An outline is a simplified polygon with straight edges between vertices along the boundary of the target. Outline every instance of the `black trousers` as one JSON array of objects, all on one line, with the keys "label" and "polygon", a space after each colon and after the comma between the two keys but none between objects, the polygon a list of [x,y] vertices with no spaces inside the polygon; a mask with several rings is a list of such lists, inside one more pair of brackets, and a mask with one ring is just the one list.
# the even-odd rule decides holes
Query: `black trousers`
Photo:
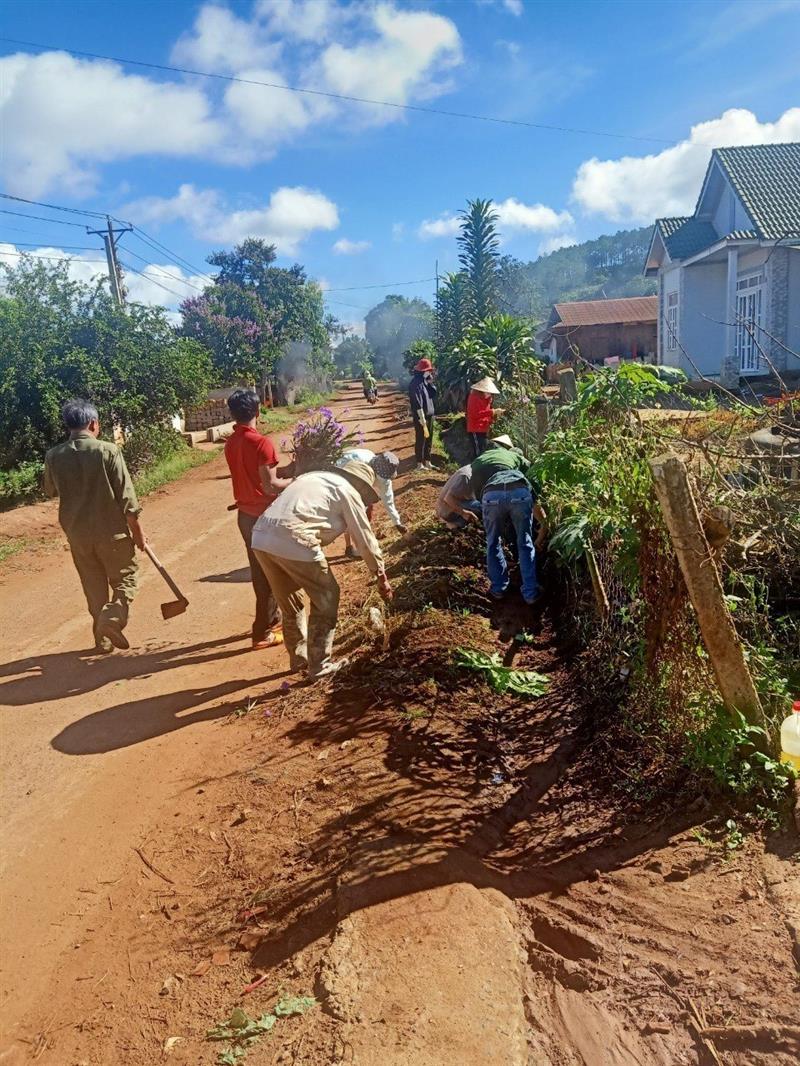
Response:
[{"label": "black trousers", "polygon": [[263,640],[269,631],[282,620],[280,612],[268,580],[252,549],[251,542],[253,528],[257,520],[257,516],[248,515],[238,510],[238,526],[246,547],[251,574],[251,579],[256,599],[256,611],[252,629],[252,637],[254,641]]},{"label": "black trousers", "polygon": [[415,454],[417,463],[422,463],[430,461],[433,438],[433,428],[434,418],[430,414],[427,418],[427,425],[429,436],[425,437],[422,427],[415,415],[414,423],[415,433]]},{"label": "black trousers", "polygon": [[481,433],[476,433],[474,432],[470,434],[472,440],[476,459],[486,449],[487,435],[485,432]]}]

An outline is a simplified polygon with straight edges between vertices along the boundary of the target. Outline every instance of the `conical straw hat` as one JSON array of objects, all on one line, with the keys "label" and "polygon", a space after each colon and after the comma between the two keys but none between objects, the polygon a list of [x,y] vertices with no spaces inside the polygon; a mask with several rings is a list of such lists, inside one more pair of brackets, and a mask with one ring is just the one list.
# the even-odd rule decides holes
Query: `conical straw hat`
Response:
[{"label": "conical straw hat", "polygon": [[487,376],[471,386],[471,390],[487,393],[493,395],[498,395],[500,391],[491,378]]}]

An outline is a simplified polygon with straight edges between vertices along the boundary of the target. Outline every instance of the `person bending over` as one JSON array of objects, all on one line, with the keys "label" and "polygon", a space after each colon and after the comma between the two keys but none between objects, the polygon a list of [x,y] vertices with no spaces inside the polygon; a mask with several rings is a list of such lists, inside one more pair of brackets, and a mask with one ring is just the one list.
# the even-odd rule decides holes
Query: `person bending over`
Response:
[{"label": "person bending over", "polygon": [[[510,522],[516,543],[522,581],[522,596],[526,603],[533,604],[539,599],[539,589],[536,571],[536,548],[542,546],[546,533],[546,516],[533,494],[532,483],[528,475],[530,463],[507,435],[492,439],[488,448],[472,462],[472,487],[476,498],[480,500],[487,541],[487,570],[490,582],[490,595],[495,599],[501,599],[509,585],[508,568],[501,540]],[[534,516],[539,524],[539,532],[534,544],[532,520]]]},{"label": "person bending over", "polygon": [[[347,660],[332,660],[333,640],[337,623],[340,590],[322,549],[347,531],[371,572],[377,576],[379,593],[386,600],[391,599],[392,591],[385,573],[382,555],[367,518],[366,507],[379,501],[375,486],[376,475],[372,467],[358,460],[349,460],[335,471],[313,471],[300,475],[258,519],[253,530],[252,547],[281,607],[284,634],[291,670],[307,673],[308,680],[314,681],[338,670]],[[310,615],[307,623],[302,591],[309,595]]]},{"label": "person bending over", "polygon": [[[399,459],[394,453],[387,451],[377,454],[366,448],[354,448],[346,451],[337,465],[341,466],[345,462],[355,459],[366,463],[371,466],[376,475],[375,488],[395,527],[401,533],[407,532],[407,528],[403,523],[395,503],[392,481],[397,475],[399,467]],[[350,558],[358,558],[357,554],[353,548],[350,536],[345,531],[345,554]],[[371,523],[373,515],[373,506],[366,507],[368,517]]]}]

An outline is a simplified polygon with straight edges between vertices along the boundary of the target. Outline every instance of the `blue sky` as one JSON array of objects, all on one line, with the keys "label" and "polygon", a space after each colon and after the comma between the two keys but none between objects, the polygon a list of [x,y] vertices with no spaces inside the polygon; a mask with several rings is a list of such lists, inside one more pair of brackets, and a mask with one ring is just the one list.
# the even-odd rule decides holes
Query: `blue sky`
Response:
[{"label": "blue sky", "polygon": [[[800,139],[800,0],[729,2],[534,2],[530,0],[345,4],[330,0],[259,0],[243,3],[78,3],[5,0],[3,34],[48,48],[0,43],[0,184],[13,195],[111,213],[130,220],[199,269],[208,253],[252,233],[276,241],[282,262],[299,261],[329,289],[329,310],[353,324],[389,290],[431,298],[432,282],[383,289],[345,288],[426,279],[455,266],[454,217],[468,197],[492,197],[499,205],[505,252],[527,259],[558,246],[692,208],[712,145]],[[595,132],[565,132],[405,111],[68,55],[70,49],[358,97]],[[129,278],[132,297],[176,307],[177,297],[154,284],[158,278],[179,293],[192,294],[203,280],[128,234],[121,241],[123,258],[149,275]],[[0,248],[10,251],[28,243],[49,250],[86,242],[79,229],[0,214]],[[83,251],[74,267],[77,277],[99,269]]]}]

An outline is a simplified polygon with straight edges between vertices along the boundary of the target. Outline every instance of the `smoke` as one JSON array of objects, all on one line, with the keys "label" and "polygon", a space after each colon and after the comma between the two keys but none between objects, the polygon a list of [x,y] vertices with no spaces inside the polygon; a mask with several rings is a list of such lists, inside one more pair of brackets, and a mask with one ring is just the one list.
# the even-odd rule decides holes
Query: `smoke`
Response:
[{"label": "smoke", "polygon": [[296,402],[297,393],[302,387],[324,393],[330,386],[330,382],[324,373],[315,371],[309,364],[312,351],[311,343],[303,341],[288,342],[283,355],[276,366],[276,376],[279,388],[288,404]]},{"label": "smoke", "polygon": [[433,318],[431,308],[421,300],[408,301],[404,298],[389,297],[379,306],[380,314],[371,312],[367,322],[366,339],[375,353],[376,370],[380,374],[400,379],[404,377],[403,358],[405,351],[415,340],[433,338]]}]

